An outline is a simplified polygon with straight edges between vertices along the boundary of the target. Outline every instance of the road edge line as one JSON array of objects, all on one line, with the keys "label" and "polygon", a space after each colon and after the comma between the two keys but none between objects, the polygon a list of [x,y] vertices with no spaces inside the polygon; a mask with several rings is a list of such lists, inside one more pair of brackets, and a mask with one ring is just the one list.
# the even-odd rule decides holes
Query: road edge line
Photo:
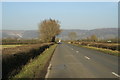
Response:
[{"label": "road edge line", "polygon": [[112,72],[112,74],[120,78],[120,75],[119,75],[114,72]]},{"label": "road edge line", "polygon": [[90,58],[86,56],[84,56],[85,58],[89,60]]},{"label": "road edge line", "polygon": [[45,77],[46,78],[48,78],[50,72],[51,64],[49,64],[47,71],[47,73]]}]

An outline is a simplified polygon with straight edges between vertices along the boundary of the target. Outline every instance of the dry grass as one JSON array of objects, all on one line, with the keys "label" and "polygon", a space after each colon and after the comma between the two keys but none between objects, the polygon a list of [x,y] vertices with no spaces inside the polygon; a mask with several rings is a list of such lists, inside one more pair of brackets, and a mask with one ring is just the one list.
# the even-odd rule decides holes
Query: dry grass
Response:
[{"label": "dry grass", "polygon": [[120,44],[116,43],[105,43],[93,42],[73,42],[73,44],[77,44],[85,46],[89,46],[101,48],[115,50],[120,50]]},{"label": "dry grass", "polygon": [[108,49],[100,48],[90,46],[86,46],[77,44],[73,44],[80,47],[83,47],[96,50],[100,51],[104,53],[116,56],[120,56],[120,51]]},{"label": "dry grass", "polygon": [[103,48],[99,48],[88,46],[84,46],[84,47],[96,50],[101,51],[105,53],[117,56],[119,56],[120,52],[116,50],[105,49]]}]

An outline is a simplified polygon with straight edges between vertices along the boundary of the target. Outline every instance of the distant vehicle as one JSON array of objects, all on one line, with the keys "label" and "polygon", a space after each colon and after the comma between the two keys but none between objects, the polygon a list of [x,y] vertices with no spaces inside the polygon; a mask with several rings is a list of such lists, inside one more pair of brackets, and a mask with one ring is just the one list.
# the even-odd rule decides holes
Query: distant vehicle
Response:
[{"label": "distant vehicle", "polygon": [[58,42],[58,44],[61,44],[62,43],[60,39]]},{"label": "distant vehicle", "polygon": [[113,41],[109,40],[106,42],[110,43]]}]

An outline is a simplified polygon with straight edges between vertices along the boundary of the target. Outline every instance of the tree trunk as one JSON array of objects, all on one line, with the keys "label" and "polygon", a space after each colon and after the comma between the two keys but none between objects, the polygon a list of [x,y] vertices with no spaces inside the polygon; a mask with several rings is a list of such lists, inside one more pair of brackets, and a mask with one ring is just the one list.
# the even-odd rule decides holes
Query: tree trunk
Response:
[{"label": "tree trunk", "polygon": [[53,37],[51,42],[55,42],[55,36]]}]

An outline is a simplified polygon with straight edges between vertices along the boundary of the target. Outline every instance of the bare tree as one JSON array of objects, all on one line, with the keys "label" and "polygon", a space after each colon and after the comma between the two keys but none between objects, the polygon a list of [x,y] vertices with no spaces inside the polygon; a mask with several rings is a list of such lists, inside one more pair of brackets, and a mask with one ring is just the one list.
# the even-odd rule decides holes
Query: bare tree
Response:
[{"label": "bare tree", "polygon": [[40,37],[42,41],[47,42],[54,42],[55,40],[56,35],[57,35],[61,32],[60,27],[60,25],[58,21],[56,20],[48,19],[50,20],[45,20],[40,23],[39,26]]},{"label": "bare tree", "polygon": [[76,40],[77,36],[76,32],[70,32],[68,35],[69,39],[72,40]]}]

